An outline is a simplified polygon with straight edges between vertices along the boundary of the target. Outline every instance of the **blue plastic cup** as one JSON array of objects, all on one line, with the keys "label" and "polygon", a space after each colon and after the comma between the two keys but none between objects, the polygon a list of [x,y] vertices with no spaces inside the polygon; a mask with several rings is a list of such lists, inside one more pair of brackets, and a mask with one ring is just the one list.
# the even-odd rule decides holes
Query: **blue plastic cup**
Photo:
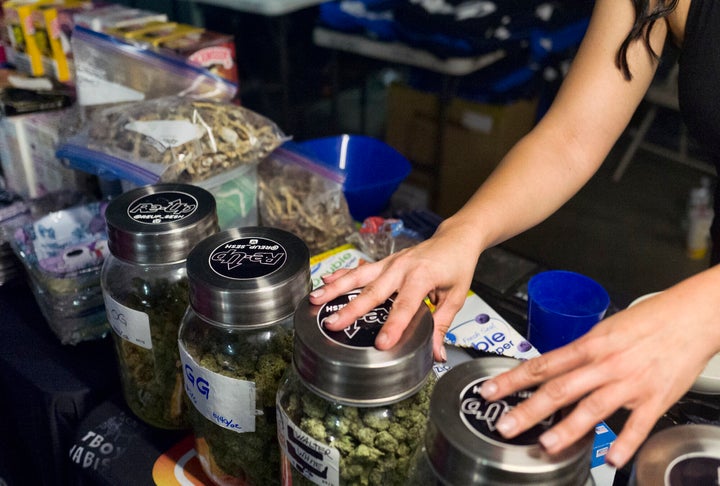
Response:
[{"label": "blue plastic cup", "polygon": [[528,340],[542,353],[558,348],[582,336],[604,317],[610,302],[609,295],[603,287],[591,278],[571,271],[553,270],[533,275],[528,284]]}]

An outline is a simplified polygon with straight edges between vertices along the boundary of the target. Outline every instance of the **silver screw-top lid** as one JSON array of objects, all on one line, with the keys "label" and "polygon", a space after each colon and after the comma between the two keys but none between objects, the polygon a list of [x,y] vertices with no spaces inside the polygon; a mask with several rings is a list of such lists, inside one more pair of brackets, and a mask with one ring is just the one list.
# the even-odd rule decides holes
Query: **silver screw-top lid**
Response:
[{"label": "silver screw-top lid", "polygon": [[591,483],[590,472],[591,452],[594,438],[592,431],[560,454],[550,456],[538,442],[539,436],[558,421],[563,412],[556,413],[514,439],[505,439],[495,429],[496,422],[502,415],[533,394],[532,390],[521,391],[496,402],[487,402],[479,393],[480,385],[488,379],[517,365],[519,360],[502,357],[487,357],[474,359],[453,367],[438,380],[431,397],[429,419],[425,439],[427,457],[437,477],[446,485],[463,486],[474,484],[573,486]]},{"label": "silver screw-top lid", "polygon": [[190,291],[190,305],[196,313],[220,325],[263,326],[291,316],[300,300],[304,298],[311,289],[309,250],[304,241],[290,232],[270,227],[246,227],[226,230],[213,235],[200,242],[190,253],[186,262]]},{"label": "silver screw-top lid", "polygon": [[301,379],[308,387],[326,399],[353,406],[376,406],[389,404],[407,398],[419,390],[425,383],[433,364],[432,353],[433,320],[429,310],[425,305],[421,305],[397,344],[392,349],[381,351],[374,347],[375,338],[386,320],[393,303],[392,297],[342,331],[329,331],[324,326],[324,319],[354,299],[360,291],[356,290],[340,296],[321,306],[314,306],[306,299],[299,304],[295,314],[295,336],[293,364]]},{"label": "silver screw-top lid", "polygon": [[108,248],[113,255],[123,260],[140,264],[158,264],[180,262],[185,260],[189,252],[198,241],[218,231],[218,223],[215,199],[211,193],[200,187],[184,184],[159,184],[132,189],[109,201],[105,214],[108,237]]},{"label": "silver screw-top lid", "polygon": [[635,459],[629,484],[636,486],[653,486],[657,485],[676,486],[689,486],[718,484],[718,471],[720,471],[720,426],[706,424],[685,424],[671,427],[660,431],[650,437],[641,447]]}]

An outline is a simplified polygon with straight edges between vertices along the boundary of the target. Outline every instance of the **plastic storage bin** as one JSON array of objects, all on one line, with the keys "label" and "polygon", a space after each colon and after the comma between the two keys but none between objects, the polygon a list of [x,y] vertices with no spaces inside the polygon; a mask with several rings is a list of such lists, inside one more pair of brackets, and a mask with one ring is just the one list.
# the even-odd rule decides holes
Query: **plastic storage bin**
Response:
[{"label": "plastic storage bin", "polygon": [[348,203],[351,214],[355,220],[362,221],[369,216],[378,215],[386,208],[392,195],[402,181],[410,174],[411,164],[406,158],[390,146],[379,140],[367,136],[343,135],[310,140],[290,146],[290,150],[296,150],[340,172],[344,177],[343,191]]}]

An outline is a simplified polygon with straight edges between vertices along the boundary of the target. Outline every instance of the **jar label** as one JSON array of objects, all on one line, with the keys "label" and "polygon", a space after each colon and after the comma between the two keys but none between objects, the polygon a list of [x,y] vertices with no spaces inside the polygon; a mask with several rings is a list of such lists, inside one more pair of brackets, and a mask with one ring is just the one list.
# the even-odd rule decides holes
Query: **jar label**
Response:
[{"label": "jar label", "polygon": [[127,210],[128,217],[136,222],[148,224],[160,224],[182,220],[195,213],[198,207],[198,202],[196,198],[189,194],[183,192],[173,191],[167,191],[165,192],[159,192],[143,196],[130,203]]},{"label": "jar label", "polygon": [[211,371],[198,364],[188,352],[183,343],[179,341],[179,352],[183,369],[184,382],[186,394],[197,410],[208,420],[217,425],[232,431],[240,433],[255,432],[255,416],[263,413],[256,409],[256,388],[254,382],[236,379]]},{"label": "jar label", "polygon": [[287,252],[283,246],[272,240],[260,237],[240,238],[221,244],[210,253],[209,260],[209,266],[218,274],[229,279],[254,279],[268,276],[282,268],[287,260]]},{"label": "jar label", "polygon": [[375,339],[388,317],[394,301],[392,299],[388,299],[382,304],[376,307],[357,320],[350,326],[340,331],[330,331],[326,329],[324,323],[325,319],[347,305],[351,301],[359,295],[360,291],[358,290],[340,296],[323,305],[317,316],[317,323],[322,333],[331,340],[345,346],[358,348],[363,347],[373,347]]},{"label": "jar label", "polygon": [[720,458],[716,457],[708,456],[702,453],[693,453],[683,455],[675,459],[666,470],[664,484],[670,486],[697,485],[711,485],[720,484]]},{"label": "jar label", "polygon": [[461,420],[472,433],[484,439],[504,444],[523,446],[537,444],[540,435],[554,425],[556,414],[552,415],[513,439],[507,439],[501,436],[496,429],[496,424],[500,417],[511,410],[534,393],[534,390],[523,390],[512,394],[499,401],[493,402],[486,401],[480,394],[479,390],[483,382],[491,377],[484,377],[473,381],[463,389],[459,398],[460,408],[459,412]]},{"label": "jar label", "polygon": [[118,302],[104,292],[103,294],[108,322],[116,334],[123,339],[146,349],[152,349],[152,343],[149,317],[146,313],[132,309]]},{"label": "jar label", "polygon": [[[277,417],[278,437],[280,448],[285,460],[289,461],[293,468],[316,485],[327,486],[336,486],[340,485],[339,476],[340,454],[338,450],[313,438],[297,427],[285,413],[280,405],[277,405]],[[292,485],[291,478],[283,477],[282,485]],[[289,474],[283,467],[282,474]]]}]

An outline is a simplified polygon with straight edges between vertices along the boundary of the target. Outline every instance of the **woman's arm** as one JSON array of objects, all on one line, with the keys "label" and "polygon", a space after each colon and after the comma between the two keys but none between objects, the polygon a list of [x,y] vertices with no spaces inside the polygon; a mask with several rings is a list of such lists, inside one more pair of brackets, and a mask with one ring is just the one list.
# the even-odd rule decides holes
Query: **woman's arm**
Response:
[{"label": "woman's arm", "polygon": [[[558,94],[550,109],[537,126],[512,149],[489,178],[457,213],[444,222],[432,238],[415,247],[391,256],[384,260],[349,271],[342,271],[325,278],[325,286],[311,294],[313,304],[321,304],[354,288],[365,287],[361,294],[326,323],[334,331],[344,328],[392,294],[398,292],[390,315],[376,341],[377,348],[386,349],[395,344],[423,299],[428,295],[436,306],[434,316],[436,327],[434,350],[437,359],[443,359],[443,335],[464,301],[479,256],[483,250],[497,244],[542,221],[574,195],[593,175],[627,125],[653,77],[657,65],[642,42],[634,43],[628,53],[633,75],[632,81],[626,81],[615,64],[615,55],[633,22],[633,10],[630,1],[598,0],[586,35]],[[652,46],[661,53],[667,31],[665,23],[661,22],[653,29]]]}]

